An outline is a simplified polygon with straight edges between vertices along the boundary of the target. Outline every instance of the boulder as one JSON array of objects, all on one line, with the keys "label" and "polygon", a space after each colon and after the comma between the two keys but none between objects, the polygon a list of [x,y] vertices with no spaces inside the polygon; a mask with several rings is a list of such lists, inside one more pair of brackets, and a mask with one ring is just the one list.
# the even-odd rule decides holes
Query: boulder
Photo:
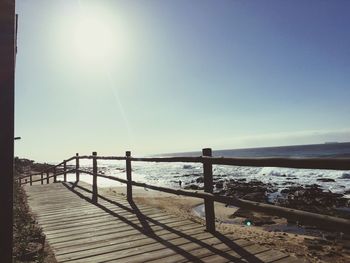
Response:
[{"label": "boulder", "polygon": [[196,183],[204,183],[204,177],[202,176],[203,177],[199,177],[196,179]]},{"label": "boulder", "polygon": [[318,178],[317,181],[322,182],[335,182],[335,180],[330,178]]},{"label": "boulder", "polygon": [[219,182],[216,182],[215,187],[218,189],[222,189],[223,187],[223,183],[225,182],[221,181],[217,181]]},{"label": "boulder", "polygon": [[294,187],[292,186],[281,191],[283,198],[279,198],[277,201],[277,205],[281,205],[287,207],[316,213],[325,214],[336,216],[341,214],[338,212],[333,208],[340,207],[348,207],[348,200],[341,195],[343,194],[333,193],[329,191],[323,191],[318,184],[314,184],[304,187],[300,186]]},{"label": "boulder", "polygon": [[186,185],[184,188],[184,189],[189,190],[199,190],[199,186],[194,184],[189,184],[191,185]]}]

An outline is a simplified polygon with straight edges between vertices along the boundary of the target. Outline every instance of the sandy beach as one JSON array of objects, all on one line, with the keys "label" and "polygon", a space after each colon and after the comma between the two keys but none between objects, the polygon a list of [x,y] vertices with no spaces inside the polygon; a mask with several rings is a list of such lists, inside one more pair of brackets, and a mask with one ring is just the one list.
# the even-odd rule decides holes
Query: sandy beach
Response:
[{"label": "sandy beach", "polygon": [[[288,252],[300,257],[302,263],[303,258],[308,262],[350,262],[350,241],[336,234],[322,231],[315,229],[306,230],[293,226],[288,226],[286,220],[281,218],[272,217],[274,224],[270,224],[259,226],[246,226],[244,223],[245,217],[231,216],[238,211],[238,208],[231,207],[227,207],[223,204],[215,203],[216,229],[222,233],[229,234],[255,242],[268,247],[275,248]],[[173,195],[137,187],[133,187],[133,196],[136,203],[143,204],[159,208],[173,214],[204,224],[205,222],[200,211],[201,210],[199,206],[203,203],[201,199]],[[112,187],[110,188],[100,188],[100,195],[104,192],[116,195],[126,195],[126,187]],[[256,214],[256,216],[263,217],[267,215]]]}]

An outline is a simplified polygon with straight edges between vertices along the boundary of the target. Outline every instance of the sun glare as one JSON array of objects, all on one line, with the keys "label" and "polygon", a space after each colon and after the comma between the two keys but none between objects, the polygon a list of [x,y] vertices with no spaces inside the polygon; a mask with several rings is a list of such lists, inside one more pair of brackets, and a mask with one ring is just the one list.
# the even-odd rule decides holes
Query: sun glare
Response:
[{"label": "sun glare", "polygon": [[74,34],[74,43],[77,54],[82,58],[85,59],[95,60],[104,59],[110,55],[110,53],[114,51],[113,48],[115,44],[115,37],[109,25],[97,19],[93,18],[84,18],[79,20],[76,26]]},{"label": "sun glare", "polygon": [[130,29],[127,24],[125,17],[116,10],[113,10],[96,2],[94,4],[83,1],[71,10],[71,13],[65,14],[59,14],[60,22],[56,24],[57,28],[55,37],[51,40],[55,49],[59,54],[58,59],[65,65],[70,66],[83,71],[93,69],[95,72],[99,70],[103,71],[107,68],[114,69],[122,65],[124,61],[130,58]]}]

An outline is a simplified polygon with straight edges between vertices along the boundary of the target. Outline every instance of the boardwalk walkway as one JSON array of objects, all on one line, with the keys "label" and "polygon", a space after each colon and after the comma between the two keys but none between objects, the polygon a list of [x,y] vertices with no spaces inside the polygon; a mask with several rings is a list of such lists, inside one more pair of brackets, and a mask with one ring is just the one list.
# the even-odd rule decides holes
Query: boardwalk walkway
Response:
[{"label": "boardwalk walkway", "polygon": [[30,206],[45,234],[59,262],[150,262],[277,262],[301,262],[295,258],[276,250],[272,250],[243,239],[235,239],[234,237],[218,233],[212,234],[205,231],[205,227],[197,223],[171,215],[157,209],[129,202],[121,196],[100,195],[97,205],[91,201],[91,186],[81,182],[77,184],[60,182],[54,184],[25,186]]}]

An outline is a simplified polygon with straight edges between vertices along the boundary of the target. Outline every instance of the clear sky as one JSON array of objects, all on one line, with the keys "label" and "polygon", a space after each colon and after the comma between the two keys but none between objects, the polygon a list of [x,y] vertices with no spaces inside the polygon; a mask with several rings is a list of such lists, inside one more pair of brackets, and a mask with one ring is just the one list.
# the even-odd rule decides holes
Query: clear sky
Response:
[{"label": "clear sky", "polygon": [[77,153],[88,154],[95,150],[100,154],[119,155],[130,149],[134,155],[199,150],[204,147],[219,149],[316,143],[327,141],[350,141],[350,1],[296,0],[285,1],[205,0],[140,0],[136,1],[17,0],[17,12],[19,16],[18,49],[16,75],[16,135],[23,138],[15,144],[16,155],[37,160],[61,160]]}]

